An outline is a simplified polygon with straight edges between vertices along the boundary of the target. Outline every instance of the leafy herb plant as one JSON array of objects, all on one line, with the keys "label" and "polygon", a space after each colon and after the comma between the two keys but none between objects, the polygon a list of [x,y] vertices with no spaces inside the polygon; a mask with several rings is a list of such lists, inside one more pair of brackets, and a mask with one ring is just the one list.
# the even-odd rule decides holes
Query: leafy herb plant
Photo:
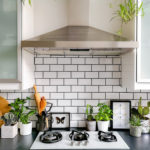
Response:
[{"label": "leafy herb plant", "polygon": [[140,117],[136,115],[132,115],[130,120],[130,124],[133,126],[141,126],[141,124]]},{"label": "leafy herb plant", "polygon": [[87,120],[90,121],[94,120],[93,113],[93,106],[92,106],[88,104],[87,103],[86,110]]},{"label": "leafy herb plant", "polygon": [[99,111],[95,117],[96,121],[107,121],[112,120],[111,115],[112,117],[112,111],[108,105],[101,103],[100,103],[96,106],[99,107]]},{"label": "leafy herb plant", "polygon": [[118,32],[117,30],[118,35],[122,35],[123,29],[123,24],[127,24],[128,23],[132,20],[137,16],[138,16],[140,12],[142,12],[141,15],[142,16],[144,16],[143,2],[142,1],[140,5],[138,5],[138,2],[134,0],[124,0],[122,1],[124,2],[119,5],[119,9],[113,13],[116,15],[111,19],[118,18],[121,20],[121,26],[119,30]]}]

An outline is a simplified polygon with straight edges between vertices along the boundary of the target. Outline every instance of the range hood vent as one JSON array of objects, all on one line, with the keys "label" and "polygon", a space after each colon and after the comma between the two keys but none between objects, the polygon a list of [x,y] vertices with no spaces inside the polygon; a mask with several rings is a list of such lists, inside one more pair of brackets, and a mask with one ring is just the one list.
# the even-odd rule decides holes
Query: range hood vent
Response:
[{"label": "range hood vent", "polygon": [[[69,55],[70,54],[74,52],[74,53],[79,54],[83,52],[84,53],[85,52],[91,54],[91,50],[95,50],[106,51],[110,51],[114,50],[120,53],[124,52],[126,48],[126,51],[133,50],[134,48],[138,48],[138,42],[136,41],[128,41],[127,39],[111,33],[107,32],[88,26],[68,26],[61,28],[51,32],[38,36],[37,37],[22,41],[22,47],[32,47],[37,48],[35,47],[49,48],[55,55],[55,51],[57,54],[59,49],[61,52],[65,50],[70,51]],[[38,50],[36,50],[36,53],[38,53]],[[65,52],[62,53],[65,54]],[[44,54],[44,49],[43,52]]]}]

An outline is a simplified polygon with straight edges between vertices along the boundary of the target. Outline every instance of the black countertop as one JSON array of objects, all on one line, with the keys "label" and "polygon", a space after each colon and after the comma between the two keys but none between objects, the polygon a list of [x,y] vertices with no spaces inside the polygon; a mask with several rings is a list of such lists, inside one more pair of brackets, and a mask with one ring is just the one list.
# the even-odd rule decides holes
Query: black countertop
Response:
[{"label": "black countertop", "polygon": [[[36,137],[38,134],[38,132],[34,129],[31,135],[25,136],[18,135],[13,139],[0,139],[0,150],[29,150]],[[130,148],[130,150],[150,150],[150,134],[143,134],[140,138],[136,138],[129,135],[129,131],[118,131],[118,132],[124,140],[128,145]]]}]

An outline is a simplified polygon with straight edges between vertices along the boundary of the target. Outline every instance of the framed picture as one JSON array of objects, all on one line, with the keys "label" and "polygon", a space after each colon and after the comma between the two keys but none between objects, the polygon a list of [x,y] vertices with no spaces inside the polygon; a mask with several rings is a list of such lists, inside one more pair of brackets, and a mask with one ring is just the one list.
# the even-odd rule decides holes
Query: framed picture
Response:
[{"label": "framed picture", "polygon": [[70,113],[51,113],[51,119],[52,117],[51,126],[52,131],[53,129],[60,130],[70,130]]},{"label": "framed picture", "polygon": [[121,129],[121,130],[125,129],[129,129],[130,125],[129,127],[129,123],[131,115],[131,101],[127,100],[111,100],[111,108],[113,112],[112,118],[113,120],[111,122],[111,129],[115,130],[116,128],[116,130]]}]

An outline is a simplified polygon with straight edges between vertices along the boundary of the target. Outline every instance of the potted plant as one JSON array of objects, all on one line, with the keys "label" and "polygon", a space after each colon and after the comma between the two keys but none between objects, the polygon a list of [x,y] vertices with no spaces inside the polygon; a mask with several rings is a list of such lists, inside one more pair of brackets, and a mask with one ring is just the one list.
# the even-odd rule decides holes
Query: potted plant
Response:
[{"label": "potted plant", "polygon": [[36,111],[35,110],[31,110],[29,111],[28,109],[24,109],[24,112],[21,114],[20,119],[20,123],[21,121],[20,126],[20,134],[23,135],[28,135],[32,133],[32,122],[30,121],[30,117],[35,114]]},{"label": "potted plant", "polygon": [[17,118],[18,123],[18,127],[20,127],[20,118],[22,114],[25,109],[28,109],[28,107],[24,106],[27,102],[27,100],[30,100],[30,97],[26,97],[26,99],[21,99],[19,98],[15,99],[14,103],[9,104],[9,105],[11,108],[10,112],[12,112]]},{"label": "potted plant", "polygon": [[147,106],[143,107],[142,106],[141,102],[142,104],[142,97],[140,97],[138,104],[138,109],[134,108],[132,110],[132,114],[139,116],[139,117],[141,121],[142,129],[142,133],[149,133],[150,128],[149,121],[150,121],[148,117],[147,116],[150,112],[150,102],[147,103]]},{"label": "potted plant", "polygon": [[4,123],[1,128],[1,138],[14,138],[18,133],[18,131],[17,118],[13,113],[10,112],[6,113],[0,118],[0,119],[4,121]]},{"label": "potted plant", "polygon": [[[121,21],[121,25],[120,29],[117,32],[118,35],[122,35],[123,31],[123,26],[124,24],[128,24],[130,21],[134,20],[135,17],[138,16],[140,12],[142,12],[141,15],[142,16],[144,16],[143,2],[142,1],[140,5],[137,4],[140,3],[135,0],[124,0],[119,6],[118,10],[114,12],[115,15],[113,16],[111,20],[115,18],[119,18]],[[110,5],[111,7],[113,6],[111,5]]]},{"label": "potted plant", "polygon": [[140,119],[138,115],[132,115],[131,119],[130,120],[130,135],[137,137],[140,137],[142,132],[142,129]]},{"label": "potted plant", "polygon": [[108,105],[101,103],[100,103],[96,106],[99,107],[99,111],[95,117],[96,120],[98,125],[98,130],[101,131],[107,132],[108,130],[110,120],[112,120],[111,115],[112,117],[112,111]]},{"label": "potted plant", "polygon": [[87,126],[87,130],[90,131],[95,131],[96,129],[96,122],[93,116],[93,106],[92,106],[88,104],[87,104],[86,108],[87,122],[86,121]]}]

